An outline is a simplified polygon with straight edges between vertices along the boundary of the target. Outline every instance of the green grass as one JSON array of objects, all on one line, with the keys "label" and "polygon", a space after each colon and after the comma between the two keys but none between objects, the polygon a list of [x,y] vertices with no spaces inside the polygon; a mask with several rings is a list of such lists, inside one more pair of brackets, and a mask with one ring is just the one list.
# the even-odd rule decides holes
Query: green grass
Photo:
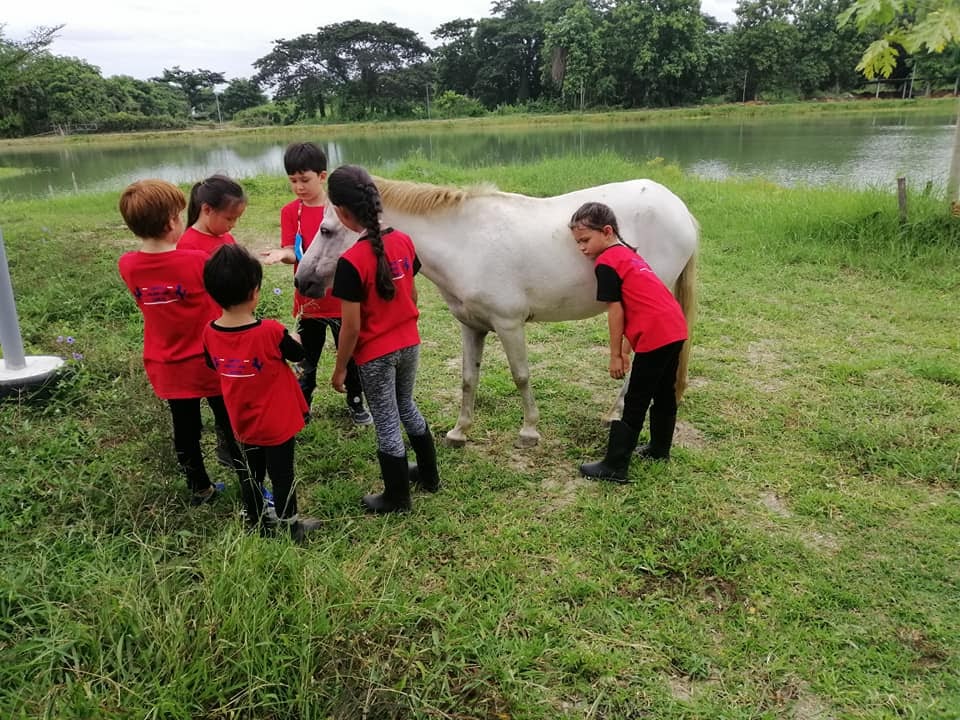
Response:
[{"label": "green grass", "polygon": [[[682,195],[702,224],[698,321],[674,461],[631,468],[632,485],[615,487],[579,479],[576,464],[599,456],[606,436],[599,420],[617,390],[606,374],[604,319],[528,327],[533,384],[541,411],[542,444],[531,450],[514,449],[521,409],[500,346],[489,342],[470,442],[463,450],[439,448],[443,492],[417,498],[410,516],[372,519],[359,513],[358,496],[379,486],[373,433],[351,427],[339,396],[322,389],[296,451],[302,509],[329,522],[307,549],[243,534],[234,482],[217,466],[231,490],[213,507],[192,510],[174,464],[167,409],[152,396],[140,366],[140,317],[115,273],[116,256],[133,245],[116,213],[116,194],[3,203],[4,230],[27,353],[83,352],[46,396],[5,399],[0,415],[0,716],[15,718],[860,718],[955,718],[960,716],[960,482],[960,361],[956,301],[960,287],[960,229],[935,198],[910,197],[910,223],[899,226],[894,195],[698,180],[658,164],[640,165],[607,156],[472,171],[411,160],[389,176],[462,185],[490,179],[506,190],[545,195],[626,177],[652,176]],[[422,280],[420,407],[437,431],[453,426],[459,403],[459,331],[434,288]],[[278,209],[288,192],[282,178],[244,182],[252,201],[235,235],[257,247],[275,242]],[[266,268],[263,313],[289,320],[290,269]],[[321,378],[332,369],[325,353]]]}]

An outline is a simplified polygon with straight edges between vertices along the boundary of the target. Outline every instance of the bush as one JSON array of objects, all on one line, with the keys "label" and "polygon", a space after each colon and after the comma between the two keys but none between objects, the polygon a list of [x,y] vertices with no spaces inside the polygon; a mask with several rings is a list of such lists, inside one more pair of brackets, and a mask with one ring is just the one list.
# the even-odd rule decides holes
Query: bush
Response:
[{"label": "bush", "polygon": [[436,117],[446,118],[465,117],[477,117],[486,114],[486,110],[479,101],[451,90],[446,90],[434,100],[433,109]]},{"label": "bush", "polygon": [[293,103],[286,101],[268,103],[239,111],[233,117],[234,122],[240,126],[249,127],[272,125],[290,125],[296,122],[298,113]]},{"label": "bush", "polygon": [[97,130],[103,132],[127,132],[147,130],[163,130],[182,129],[188,126],[186,118],[179,118],[168,115],[149,116],[138,113],[118,112],[106,115],[97,120]]}]

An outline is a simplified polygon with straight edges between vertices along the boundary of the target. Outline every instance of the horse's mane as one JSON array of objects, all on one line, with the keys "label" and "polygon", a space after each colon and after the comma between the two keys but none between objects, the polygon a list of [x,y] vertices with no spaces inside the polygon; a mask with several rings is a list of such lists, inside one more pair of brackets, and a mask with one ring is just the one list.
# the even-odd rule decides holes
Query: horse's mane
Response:
[{"label": "horse's mane", "polygon": [[499,191],[490,183],[463,188],[444,186],[406,181],[390,180],[375,176],[375,182],[380,192],[384,207],[413,215],[428,215],[441,210],[457,206],[471,198],[493,195]]}]

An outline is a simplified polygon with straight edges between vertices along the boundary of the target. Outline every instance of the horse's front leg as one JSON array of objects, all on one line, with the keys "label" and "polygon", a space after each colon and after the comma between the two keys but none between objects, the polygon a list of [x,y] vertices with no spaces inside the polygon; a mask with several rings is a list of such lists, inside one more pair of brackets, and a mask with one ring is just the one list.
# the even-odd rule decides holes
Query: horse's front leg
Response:
[{"label": "horse's front leg", "polygon": [[524,326],[521,322],[517,323],[500,324],[494,323],[494,328],[501,341],[510,366],[515,384],[520,394],[523,408],[523,422],[517,443],[518,447],[532,447],[538,444],[540,437],[536,427],[539,419],[539,412],[535,402],[530,384],[530,377]]},{"label": "horse's front leg", "polygon": [[461,323],[462,343],[462,390],[460,414],[456,426],[446,434],[446,444],[455,447],[463,447],[466,442],[466,433],[473,424],[474,407],[485,340],[488,331],[475,329]]}]

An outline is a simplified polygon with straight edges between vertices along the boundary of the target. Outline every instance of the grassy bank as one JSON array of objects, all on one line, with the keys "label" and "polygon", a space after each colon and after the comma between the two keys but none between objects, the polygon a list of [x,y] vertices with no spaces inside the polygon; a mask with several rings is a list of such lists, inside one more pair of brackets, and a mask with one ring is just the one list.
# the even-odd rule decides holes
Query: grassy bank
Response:
[{"label": "grassy bank", "polygon": [[[297,449],[302,509],[329,522],[307,549],[246,536],[238,519],[235,483],[218,467],[230,490],[212,508],[191,509],[173,458],[167,411],[151,394],[139,361],[140,318],[115,273],[116,256],[132,245],[115,209],[116,194],[3,204],[4,230],[28,353],[79,353],[49,397],[0,402],[0,716],[16,718],[798,718],[956,718],[960,712],[960,494],[960,343],[956,330],[960,233],[933,198],[910,197],[911,222],[901,229],[893,196],[698,180],[659,165],[637,166],[609,156],[473,171],[409,162],[390,176],[458,184],[490,179],[506,190],[542,195],[642,175],[663,181],[685,199],[703,226],[699,273],[700,312],[674,461],[631,468],[632,485],[613,487],[579,479],[577,463],[598,457],[606,434],[599,421],[617,389],[606,375],[604,319],[529,327],[528,340],[544,441],[532,451],[513,449],[521,408],[497,341],[488,347],[470,444],[463,450],[439,449],[445,488],[437,496],[419,497],[407,518],[367,518],[358,511],[358,497],[378,484],[372,432],[351,427],[339,396],[321,391]],[[459,331],[433,287],[422,280],[420,407],[438,432],[453,426],[459,402]],[[286,189],[278,179],[244,181],[252,201],[235,234],[249,245],[271,244]],[[288,319],[290,268],[266,268],[264,313]]]},{"label": "grassy bank", "polygon": [[560,125],[600,123],[639,123],[658,125],[703,121],[734,121],[858,114],[937,113],[956,113],[958,105],[957,98],[919,98],[908,100],[854,100],[702,105],[691,107],[552,114],[493,114],[477,118],[342,123],[244,128],[229,123],[219,126],[212,124],[185,130],[127,133],[92,134],[0,140],[0,149],[12,150],[51,145],[98,144],[122,145],[150,141],[221,137],[261,136],[301,138],[307,128],[317,128],[328,138],[388,132],[472,131]]}]

